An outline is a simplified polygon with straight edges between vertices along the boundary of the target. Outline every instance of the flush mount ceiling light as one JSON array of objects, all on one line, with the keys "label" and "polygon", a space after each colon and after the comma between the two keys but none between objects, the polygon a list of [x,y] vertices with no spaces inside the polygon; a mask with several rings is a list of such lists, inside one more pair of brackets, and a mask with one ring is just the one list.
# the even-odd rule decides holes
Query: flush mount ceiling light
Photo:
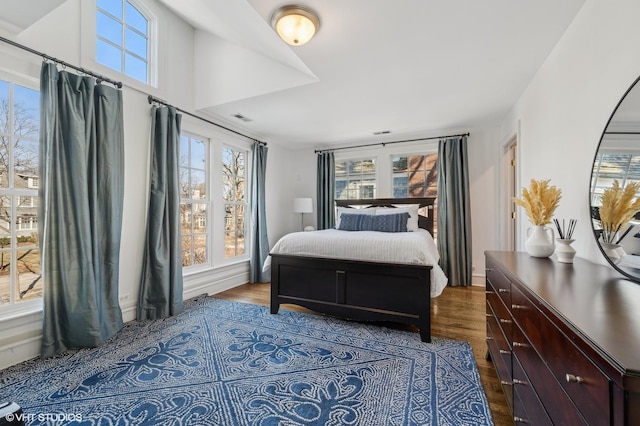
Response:
[{"label": "flush mount ceiling light", "polygon": [[314,35],[318,31],[320,23],[316,13],[312,10],[306,7],[299,5],[285,5],[276,10],[273,14],[271,20],[271,25],[279,36],[288,44],[294,46],[300,46],[306,44]]}]

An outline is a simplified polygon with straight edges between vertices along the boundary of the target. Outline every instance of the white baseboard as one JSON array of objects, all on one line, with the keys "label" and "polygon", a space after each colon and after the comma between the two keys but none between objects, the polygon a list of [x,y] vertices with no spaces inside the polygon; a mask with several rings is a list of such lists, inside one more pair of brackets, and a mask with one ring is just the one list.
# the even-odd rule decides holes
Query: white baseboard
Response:
[{"label": "white baseboard", "polygon": [[[0,370],[27,360],[35,358],[40,355],[42,333],[42,310],[28,316],[1,323],[4,332],[0,336]],[[184,278],[183,298],[186,300],[204,294],[212,295],[232,288],[247,283],[249,279],[248,262],[243,262],[195,274]],[[137,300],[129,299],[121,305],[124,323],[136,320]],[[15,334],[6,333],[6,330],[16,330]]]}]

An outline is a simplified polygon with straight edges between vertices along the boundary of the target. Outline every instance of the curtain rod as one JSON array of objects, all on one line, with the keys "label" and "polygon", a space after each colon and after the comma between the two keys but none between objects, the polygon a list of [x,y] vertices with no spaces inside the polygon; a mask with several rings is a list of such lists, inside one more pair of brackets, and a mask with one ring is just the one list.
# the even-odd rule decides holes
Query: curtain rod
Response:
[{"label": "curtain rod", "polygon": [[178,111],[200,120],[216,126],[236,134],[249,139],[253,140],[257,142],[261,145],[266,146],[268,143],[260,141],[241,133],[199,116],[174,106],[160,99],[156,98],[151,95],[148,95],[148,100],[149,104],[155,103],[175,108]]},{"label": "curtain rod", "polygon": [[395,141],[387,142],[380,142],[367,144],[345,147],[331,148],[319,150],[315,150],[315,154],[320,153],[348,149],[366,147],[382,145],[382,146],[399,143],[413,142],[418,141],[438,139],[448,138],[462,136],[469,136],[471,133],[463,133],[465,134],[448,135],[432,137],[428,137]]},{"label": "curtain rod", "polygon": [[89,75],[97,79],[97,83],[105,82],[109,83],[113,85],[119,89],[121,89],[123,85],[122,83],[111,79],[91,71],[68,63],[23,45],[3,37],[0,37],[0,41],[39,56],[43,57],[43,59],[52,61],[65,67],[71,68],[83,74]]}]

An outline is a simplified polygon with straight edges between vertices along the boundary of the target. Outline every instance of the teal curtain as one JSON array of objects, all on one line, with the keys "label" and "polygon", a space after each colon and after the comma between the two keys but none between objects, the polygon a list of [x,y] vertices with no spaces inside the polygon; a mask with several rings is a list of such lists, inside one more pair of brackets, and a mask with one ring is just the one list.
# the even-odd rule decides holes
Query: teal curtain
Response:
[{"label": "teal curtain", "polygon": [[183,309],[183,286],[180,226],[180,201],[179,180],[180,136],[181,116],[174,107],[161,107],[153,106],[151,110],[152,119],[151,136],[150,192],[147,215],[146,232],[143,261],[143,266],[137,310],[137,320],[159,319],[180,313]]},{"label": "teal curtain", "polygon": [[118,299],[119,253],[121,238],[124,177],[122,93],[117,89],[96,84],[93,78],[58,71],[55,64],[43,63],[41,71],[41,127],[40,136],[39,235],[41,242],[42,270],[44,281],[44,313],[41,357],[49,357],[72,348],[99,346],[117,333],[124,325]]},{"label": "teal curtain", "polygon": [[335,160],[333,152],[320,152],[317,158],[317,204],[318,208],[317,217],[317,225],[319,230],[333,228],[335,224]]},{"label": "teal curtain", "polygon": [[438,189],[437,245],[440,257],[440,265],[448,278],[449,286],[471,286],[472,274],[471,233],[468,160],[467,151],[467,136],[440,140],[439,145],[437,165]]},{"label": "teal curtain", "polygon": [[253,240],[251,245],[250,268],[250,283],[270,281],[270,274],[265,274],[262,269],[270,250],[267,231],[266,217],[265,186],[267,159],[268,148],[263,144],[255,142],[252,146],[251,194],[250,192],[251,214],[251,236]]}]

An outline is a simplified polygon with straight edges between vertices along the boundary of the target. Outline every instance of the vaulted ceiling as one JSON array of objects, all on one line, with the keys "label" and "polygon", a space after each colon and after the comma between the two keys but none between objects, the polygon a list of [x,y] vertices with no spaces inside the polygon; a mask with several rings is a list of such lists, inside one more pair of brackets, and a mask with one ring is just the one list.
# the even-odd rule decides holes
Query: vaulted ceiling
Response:
[{"label": "vaulted ceiling", "polygon": [[[386,138],[450,130],[463,130],[499,120],[515,103],[580,9],[585,0],[547,0],[525,1],[503,0],[302,0],[298,2],[316,10],[322,24],[316,37],[304,46],[292,47],[281,41],[270,27],[271,13],[288,2],[282,0],[157,0],[195,27],[195,109],[238,126],[268,142],[276,142],[293,147],[321,146],[374,139],[373,132],[392,131]],[[37,2],[13,1],[3,2],[2,20],[22,27],[37,18],[37,9],[45,13],[65,0],[48,0]],[[236,113],[253,121],[236,121]]]}]

